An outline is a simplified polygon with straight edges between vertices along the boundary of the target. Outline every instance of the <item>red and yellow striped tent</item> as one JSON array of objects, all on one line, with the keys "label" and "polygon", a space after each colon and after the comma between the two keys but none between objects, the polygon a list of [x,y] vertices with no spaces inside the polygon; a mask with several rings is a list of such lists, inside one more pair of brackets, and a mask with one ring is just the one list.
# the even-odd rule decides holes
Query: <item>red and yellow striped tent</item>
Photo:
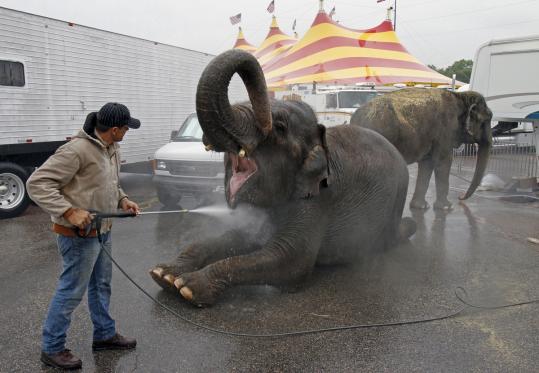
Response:
[{"label": "red and yellow striped tent", "polygon": [[268,64],[270,64],[277,59],[297,42],[297,39],[282,32],[277,23],[276,17],[273,15],[269,32],[264,40],[254,53],[255,58],[256,57],[263,68]]},{"label": "red and yellow striped tent", "polygon": [[[368,82],[377,85],[390,85],[396,83],[404,83],[408,85],[423,84],[434,85],[451,84],[451,80],[424,65],[406,50],[397,37],[390,20],[386,20],[371,29],[359,30],[344,27],[331,19],[322,9],[317,15],[310,28],[302,38],[272,58],[266,59],[267,54],[256,55],[263,68],[269,89],[281,88],[289,85],[316,82],[320,84],[345,85]],[[256,52],[264,52],[263,43]],[[265,41],[272,38],[268,36]]]},{"label": "red and yellow striped tent", "polygon": [[235,45],[234,44],[233,49],[239,49],[252,53],[257,49],[256,47],[247,42],[245,38],[242,30],[239,26],[238,34]]}]

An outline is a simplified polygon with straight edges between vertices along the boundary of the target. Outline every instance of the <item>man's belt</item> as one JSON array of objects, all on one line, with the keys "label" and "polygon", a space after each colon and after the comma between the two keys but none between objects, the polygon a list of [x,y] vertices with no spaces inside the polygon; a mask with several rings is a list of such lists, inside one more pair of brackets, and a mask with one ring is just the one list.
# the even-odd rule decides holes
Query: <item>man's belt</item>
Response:
[{"label": "man's belt", "polygon": [[[74,228],[65,227],[65,226],[55,223],[54,222],[52,229],[55,233],[68,237],[93,237],[91,238],[97,237],[97,233],[96,229],[92,229],[87,233],[85,230],[74,227]],[[76,231],[76,230],[78,230],[78,235]]]}]

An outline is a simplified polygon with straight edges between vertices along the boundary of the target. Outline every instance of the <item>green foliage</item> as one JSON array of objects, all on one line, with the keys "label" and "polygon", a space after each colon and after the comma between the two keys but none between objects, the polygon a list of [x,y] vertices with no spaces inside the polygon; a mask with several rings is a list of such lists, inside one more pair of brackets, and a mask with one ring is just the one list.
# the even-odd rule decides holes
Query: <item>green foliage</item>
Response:
[{"label": "green foliage", "polygon": [[452,78],[452,74],[456,74],[456,78],[457,80],[465,83],[469,83],[473,64],[473,60],[460,59],[462,60],[456,61],[452,65],[445,68],[438,68],[433,65],[428,65],[428,67],[434,70],[447,77]]}]

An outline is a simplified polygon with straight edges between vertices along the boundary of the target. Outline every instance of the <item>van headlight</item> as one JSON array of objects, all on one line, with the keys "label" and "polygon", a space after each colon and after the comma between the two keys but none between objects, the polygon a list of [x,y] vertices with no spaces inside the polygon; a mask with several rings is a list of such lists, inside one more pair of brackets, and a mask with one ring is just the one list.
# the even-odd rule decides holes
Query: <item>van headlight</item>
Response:
[{"label": "van headlight", "polygon": [[165,170],[167,169],[166,162],[162,160],[157,160],[156,165],[156,169],[159,170]]}]

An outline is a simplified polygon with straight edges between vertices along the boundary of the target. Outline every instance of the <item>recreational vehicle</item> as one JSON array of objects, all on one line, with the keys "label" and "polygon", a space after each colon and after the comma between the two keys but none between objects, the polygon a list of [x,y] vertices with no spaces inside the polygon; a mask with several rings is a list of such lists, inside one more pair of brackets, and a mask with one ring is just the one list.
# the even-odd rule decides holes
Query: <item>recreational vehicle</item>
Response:
[{"label": "recreational vehicle", "polygon": [[[511,136],[517,146],[530,144],[533,138],[534,125],[536,132],[539,121],[539,75],[537,70],[539,65],[539,35],[498,40],[493,40],[479,47],[475,56],[470,85],[470,89],[484,95],[489,107],[493,112],[493,134]],[[536,142],[539,136],[535,136]]]}]

